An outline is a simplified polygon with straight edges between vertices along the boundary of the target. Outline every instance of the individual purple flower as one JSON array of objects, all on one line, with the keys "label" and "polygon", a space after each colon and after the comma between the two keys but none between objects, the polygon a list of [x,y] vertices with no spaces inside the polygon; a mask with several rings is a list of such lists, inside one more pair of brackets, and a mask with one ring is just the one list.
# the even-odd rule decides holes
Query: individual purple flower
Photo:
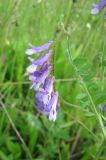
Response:
[{"label": "individual purple flower", "polygon": [[34,73],[37,69],[38,66],[42,66],[43,64],[49,60],[53,53],[52,50],[48,50],[50,51],[46,54],[40,57],[39,59],[35,60],[33,58],[29,57],[28,58],[32,64],[29,66],[28,66],[26,70],[27,74],[29,74]]},{"label": "individual purple flower", "polygon": [[36,94],[36,105],[38,110],[48,116],[50,121],[55,121],[57,117],[57,113],[58,113],[60,107],[58,101],[58,92],[53,92],[50,100],[48,97],[48,96],[43,93],[40,92]]},{"label": "individual purple flower", "polygon": [[[39,92],[40,91],[37,95],[37,102],[39,100],[39,103],[41,100],[41,104],[45,105],[44,106],[48,104],[51,98],[51,95],[53,91],[53,84],[55,79],[56,78],[52,77],[53,78],[47,77],[44,84],[43,88],[39,88]],[[39,97],[43,97],[41,98],[39,99]]]},{"label": "individual purple flower", "polygon": [[46,79],[44,85],[44,90],[47,94],[51,95],[51,94],[53,91],[53,84],[55,80],[55,79],[54,75],[52,78],[48,77]]},{"label": "individual purple flower", "polygon": [[40,66],[44,64],[45,62],[49,60],[53,53],[52,50],[49,50],[49,52],[39,58],[40,59],[34,60],[34,59],[30,57],[28,58],[32,64]]},{"label": "individual purple flower", "polygon": [[55,121],[57,116],[57,112],[58,100],[58,92],[54,92],[52,95],[52,96],[49,103],[47,107],[48,110],[50,110],[49,117],[50,122],[51,121]]},{"label": "individual purple flower", "polygon": [[44,115],[48,115],[48,112],[46,110],[46,105],[48,105],[49,101],[48,95],[42,92],[40,92],[36,94],[36,106],[38,111],[41,111],[39,112],[46,114]]},{"label": "individual purple flower", "polygon": [[43,114],[48,114],[49,110],[48,113],[46,107],[48,105],[51,98],[51,95],[53,91],[53,84],[55,79],[56,78],[52,77],[53,78],[47,77],[44,84],[43,88],[40,88],[40,92],[36,94],[36,104],[37,108],[39,111],[45,113]]},{"label": "individual purple flower", "polygon": [[91,14],[98,14],[106,5],[106,0],[101,0],[101,2],[97,4],[93,3],[93,9],[91,10]]},{"label": "individual purple flower", "polygon": [[49,48],[53,43],[53,41],[50,41],[44,44],[39,47],[36,47],[31,44],[30,43],[30,48],[25,51],[27,52],[24,52],[28,55],[32,55],[36,53],[40,53],[44,51],[49,49]]},{"label": "individual purple flower", "polygon": [[41,84],[44,84],[45,80],[48,76],[50,74],[51,68],[50,63],[48,63],[44,64],[44,66],[40,69],[42,70],[36,71],[35,72],[33,75],[29,76],[29,80],[33,81],[34,83],[33,88],[36,90],[38,90]]}]

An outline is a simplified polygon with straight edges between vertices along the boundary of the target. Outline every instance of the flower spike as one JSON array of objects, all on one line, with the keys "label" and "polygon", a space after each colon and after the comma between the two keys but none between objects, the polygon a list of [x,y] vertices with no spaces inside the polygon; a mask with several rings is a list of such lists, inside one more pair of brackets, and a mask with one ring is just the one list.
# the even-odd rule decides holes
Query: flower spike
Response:
[{"label": "flower spike", "polygon": [[[58,102],[58,92],[55,92],[54,90],[54,86],[53,86],[55,79],[55,77],[50,75],[51,70],[52,66],[51,62],[50,64],[50,60],[51,58],[53,53],[52,50],[49,50],[48,52],[40,57],[36,60],[31,57],[28,57],[28,58],[31,63],[31,65],[26,69],[27,73],[28,76],[29,74],[29,80],[32,81],[32,85],[30,88],[30,89],[34,89],[37,93],[35,94],[36,102],[36,107],[38,111],[44,114],[48,117],[50,121],[55,121],[57,117],[57,113],[58,113],[60,108],[60,104]],[[31,55],[36,53],[40,53],[44,51],[49,49],[49,48],[53,43],[53,41],[50,41],[39,47],[37,47],[30,45],[30,49],[27,49],[26,53],[27,55]]]}]

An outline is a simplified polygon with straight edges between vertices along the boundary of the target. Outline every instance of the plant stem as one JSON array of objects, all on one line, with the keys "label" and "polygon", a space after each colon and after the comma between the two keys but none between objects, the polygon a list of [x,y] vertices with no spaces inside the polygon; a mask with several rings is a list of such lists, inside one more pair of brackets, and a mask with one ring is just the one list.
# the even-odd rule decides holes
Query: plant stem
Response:
[{"label": "plant stem", "polygon": [[106,133],[103,123],[102,119],[96,108],[91,96],[84,81],[80,74],[79,74],[78,70],[76,66],[73,62],[72,57],[70,53],[69,42],[68,44],[68,50],[69,60],[73,67],[76,73],[76,74],[79,78],[79,79],[82,83],[84,89],[88,96],[93,108],[93,110],[95,114],[96,115],[100,125],[105,139],[106,139]]}]

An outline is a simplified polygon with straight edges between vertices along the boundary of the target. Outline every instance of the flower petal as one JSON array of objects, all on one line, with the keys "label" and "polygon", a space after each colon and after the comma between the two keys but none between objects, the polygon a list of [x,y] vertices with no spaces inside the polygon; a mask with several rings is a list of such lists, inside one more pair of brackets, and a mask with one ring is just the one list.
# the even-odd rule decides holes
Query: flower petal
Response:
[{"label": "flower petal", "polygon": [[53,92],[53,82],[54,84],[55,77],[53,76],[52,78],[48,77],[46,79],[44,85],[44,90],[50,94]]},{"label": "flower petal", "polygon": [[29,73],[34,73],[36,71],[37,67],[37,65],[32,64],[26,68],[26,71]]},{"label": "flower petal", "polygon": [[45,71],[37,78],[36,78],[35,82],[37,83],[44,84],[45,79],[46,79],[50,72],[51,68],[50,66],[46,71]]},{"label": "flower petal", "polygon": [[28,55],[33,55],[34,54],[34,50],[32,49],[27,49],[25,53]]},{"label": "flower petal", "polygon": [[48,61],[52,54],[53,53],[51,49],[48,53],[42,56],[37,60],[35,61],[33,58],[29,57],[28,58],[31,62],[32,63],[36,65],[42,65],[47,61]]},{"label": "flower petal", "polygon": [[[47,113],[46,109],[46,105],[48,105],[49,101],[49,96],[44,94],[40,92],[36,94],[36,106],[38,110],[45,114],[48,114],[49,110]],[[43,110],[40,109],[44,108],[43,109]]]},{"label": "flower petal", "polygon": [[56,110],[58,99],[58,92],[54,92],[47,107],[47,109],[50,109],[49,118],[50,121],[55,121],[57,116],[57,110]]},{"label": "flower petal", "polygon": [[99,13],[99,9],[98,8],[94,8],[91,10],[91,14],[98,14]]},{"label": "flower petal", "polygon": [[28,55],[31,55],[36,53],[40,53],[48,49],[49,49],[49,48],[53,43],[53,41],[50,41],[46,43],[40,46],[41,47],[36,47],[30,44],[30,46],[31,48],[26,50],[26,52],[24,52]]}]

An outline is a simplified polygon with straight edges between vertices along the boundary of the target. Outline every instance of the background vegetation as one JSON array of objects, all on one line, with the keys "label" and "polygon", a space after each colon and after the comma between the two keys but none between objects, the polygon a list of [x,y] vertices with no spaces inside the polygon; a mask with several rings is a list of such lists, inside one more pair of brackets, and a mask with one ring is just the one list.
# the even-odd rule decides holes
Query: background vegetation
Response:
[{"label": "background vegetation", "polygon": [[[105,121],[106,123],[105,111],[102,111],[102,107],[106,102],[106,91],[105,93],[106,85],[105,71],[106,61],[106,20],[103,19],[103,12],[96,16],[92,16],[90,13],[92,6],[93,0],[85,1],[87,0],[41,0],[0,0],[0,159],[3,160],[66,160],[104,160],[106,156],[106,144],[105,142],[106,138]],[[29,64],[25,51],[28,47],[29,43],[36,45],[40,45],[50,40],[54,40],[55,43],[53,47],[55,54],[55,66],[56,88],[59,92],[60,97],[61,109],[56,122],[49,122],[47,118],[36,111],[34,91],[29,90],[29,85],[28,78],[24,76],[26,66]]]}]

